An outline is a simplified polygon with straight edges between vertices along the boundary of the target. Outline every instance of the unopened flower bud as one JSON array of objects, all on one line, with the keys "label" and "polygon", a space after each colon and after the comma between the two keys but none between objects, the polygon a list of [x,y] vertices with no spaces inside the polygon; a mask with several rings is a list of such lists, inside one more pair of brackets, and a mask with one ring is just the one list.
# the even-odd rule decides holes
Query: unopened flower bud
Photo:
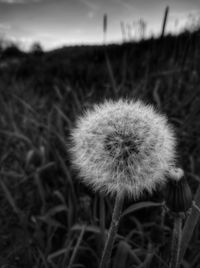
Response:
[{"label": "unopened flower bud", "polygon": [[190,207],[191,209],[192,203],[192,193],[188,183],[184,175],[184,173],[182,169],[178,168],[173,168],[175,169],[170,170],[168,174],[168,182],[166,186],[164,195],[165,195],[166,206],[173,212],[177,213],[182,212],[187,212]]}]

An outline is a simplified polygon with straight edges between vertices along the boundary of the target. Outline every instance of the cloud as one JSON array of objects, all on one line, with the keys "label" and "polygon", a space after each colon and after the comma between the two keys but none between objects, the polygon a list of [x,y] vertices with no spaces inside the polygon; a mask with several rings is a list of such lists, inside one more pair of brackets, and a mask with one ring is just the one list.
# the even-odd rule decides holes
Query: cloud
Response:
[{"label": "cloud", "polygon": [[131,3],[121,0],[117,0],[117,2],[121,4],[124,8],[129,9],[135,9],[134,5]]},{"label": "cloud", "polygon": [[21,0],[0,0],[0,3],[15,4],[13,3],[22,3],[25,1]]},{"label": "cloud", "polygon": [[177,12],[179,11],[173,12],[173,10],[170,14],[171,17],[175,18],[179,17],[177,18],[185,18],[189,16],[187,15],[198,16],[200,15],[200,9],[192,9],[187,11],[181,12]]},{"label": "cloud", "polygon": [[0,3],[9,4],[22,4],[35,3],[40,2],[43,0],[0,0]]},{"label": "cloud", "polygon": [[124,8],[128,10],[137,10],[136,5],[131,2],[122,0],[112,0],[113,4],[115,3],[116,4],[117,3],[118,4],[123,8]]},{"label": "cloud", "polygon": [[96,3],[93,2],[95,1],[83,0],[78,0],[90,9],[96,11],[99,9],[99,5]]},{"label": "cloud", "polygon": [[3,31],[7,31],[11,29],[11,25],[3,23],[0,22],[0,32]]},{"label": "cloud", "polygon": [[95,12],[92,11],[88,12],[88,17],[91,19],[95,18],[94,17],[94,13]]}]

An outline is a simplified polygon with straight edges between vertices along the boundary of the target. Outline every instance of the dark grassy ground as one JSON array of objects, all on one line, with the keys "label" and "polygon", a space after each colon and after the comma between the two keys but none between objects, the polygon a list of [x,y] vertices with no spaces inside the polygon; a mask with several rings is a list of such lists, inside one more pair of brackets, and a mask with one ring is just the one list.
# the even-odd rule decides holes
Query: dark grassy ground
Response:
[{"label": "dark grassy ground", "polygon": [[[65,48],[46,53],[25,54],[4,54],[1,59],[0,76],[0,202],[0,267],[35,267],[39,268],[56,267],[97,267],[100,259],[104,237],[110,223],[113,201],[108,197],[100,196],[92,192],[77,180],[77,175],[71,168],[66,145],[68,140],[70,130],[73,126],[76,118],[83,110],[107,98],[116,99],[120,97],[139,98],[155,105],[162,112],[167,114],[170,122],[174,125],[179,139],[178,152],[180,164],[184,169],[194,194],[199,182],[200,166],[199,146],[200,120],[200,31],[192,34],[185,33],[177,37],[167,36],[163,40],[153,39],[136,44],[132,43],[105,47],[77,47]],[[113,251],[111,267],[167,267],[172,229],[172,218],[168,215],[164,215],[160,206],[154,204],[162,201],[162,194],[159,192],[150,197],[145,195],[139,208],[132,200],[126,200],[124,207],[126,212],[121,221],[117,241]],[[183,267],[200,267],[200,233],[198,224],[185,256]]]}]

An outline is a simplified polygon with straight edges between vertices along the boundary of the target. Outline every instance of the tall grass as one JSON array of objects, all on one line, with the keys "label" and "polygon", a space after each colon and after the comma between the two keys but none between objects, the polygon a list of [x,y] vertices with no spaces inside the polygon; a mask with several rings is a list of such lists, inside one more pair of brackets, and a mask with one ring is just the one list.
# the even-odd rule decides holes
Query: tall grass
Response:
[{"label": "tall grass", "polygon": [[[0,263],[2,267],[66,267],[97,267],[102,253],[102,247],[111,219],[112,201],[92,193],[76,180],[77,174],[71,167],[67,147],[70,130],[73,126],[75,117],[95,102],[108,98],[126,97],[143,99],[155,104],[160,110],[168,114],[180,138],[178,148],[180,159],[194,194],[199,182],[199,135],[200,131],[199,116],[199,80],[200,76],[199,55],[199,39],[195,37],[191,39],[191,33],[178,37],[178,51],[173,37],[163,37],[163,43],[158,40],[144,41],[139,44],[125,44],[120,47],[107,46],[107,59],[102,48],[78,48],[72,52],[67,49],[42,55],[41,58],[29,58],[29,54],[20,63],[17,69],[11,67],[6,70],[1,69],[0,92],[0,195],[1,208],[0,213],[1,222]],[[146,195],[140,204],[125,200],[125,207],[112,256],[111,267],[168,267],[167,260],[169,256],[168,250],[171,241],[172,223],[169,214],[162,218],[162,195],[158,191],[149,202]],[[182,267],[197,267],[200,258],[198,212],[193,208],[191,215],[196,215],[193,236],[187,236],[187,245],[181,250]],[[190,216],[189,220],[194,222],[194,216]]]}]

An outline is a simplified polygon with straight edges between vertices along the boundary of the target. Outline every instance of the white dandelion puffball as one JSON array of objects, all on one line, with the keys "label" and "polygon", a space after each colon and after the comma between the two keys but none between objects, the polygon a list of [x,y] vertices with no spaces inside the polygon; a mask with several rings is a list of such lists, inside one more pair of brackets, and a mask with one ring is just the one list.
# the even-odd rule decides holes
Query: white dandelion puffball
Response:
[{"label": "white dandelion puffball", "polygon": [[72,144],[71,149],[72,161],[74,165],[79,171],[83,182],[92,186],[94,190],[98,190],[113,194],[119,193],[120,191],[124,191],[130,196],[136,198],[140,196],[144,190],[151,192],[159,185],[165,182],[165,172],[174,165],[175,159],[175,146],[176,142],[173,128],[169,125],[165,116],[161,115],[150,105],[146,105],[140,101],[117,100],[119,101],[106,101],[102,104],[94,106],[92,110],[88,111],[81,117],[77,121],[77,123],[71,134],[71,138]]}]

